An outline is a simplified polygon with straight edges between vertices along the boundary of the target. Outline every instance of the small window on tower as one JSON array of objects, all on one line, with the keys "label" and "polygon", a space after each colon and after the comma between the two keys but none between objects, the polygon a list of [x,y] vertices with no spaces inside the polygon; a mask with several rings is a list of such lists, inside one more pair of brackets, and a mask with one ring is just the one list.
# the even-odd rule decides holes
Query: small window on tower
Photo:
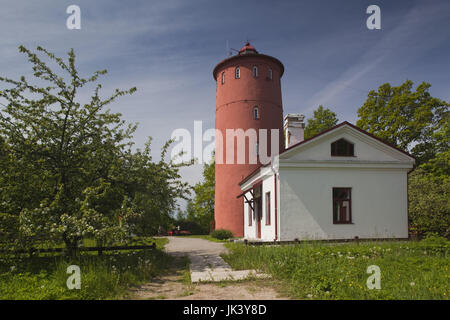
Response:
[{"label": "small window on tower", "polygon": [[240,78],[240,68],[238,67],[236,67],[235,72],[235,78],[238,79]]},{"label": "small window on tower", "polygon": [[226,83],[225,82],[225,72],[222,72],[222,84]]},{"label": "small window on tower", "polygon": [[271,68],[269,68],[269,80],[272,80],[273,76],[273,73]]},{"label": "small window on tower", "polygon": [[253,75],[255,78],[258,77],[258,67],[257,66],[253,66]]},{"label": "small window on tower", "polygon": [[253,110],[253,115],[254,119],[259,119],[260,117],[259,113],[259,109],[256,105]]}]

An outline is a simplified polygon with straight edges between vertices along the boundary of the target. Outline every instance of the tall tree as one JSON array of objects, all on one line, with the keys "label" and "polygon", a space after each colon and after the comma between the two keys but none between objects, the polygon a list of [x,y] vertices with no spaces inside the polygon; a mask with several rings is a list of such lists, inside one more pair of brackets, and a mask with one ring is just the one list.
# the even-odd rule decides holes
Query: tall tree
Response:
[{"label": "tall tree", "polygon": [[143,151],[139,150],[127,157],[127,162],[126,169],[121,171],[122,176],[120,180],[126,182],[128,186],[127,190],[128,204],[131,208],[137,209],[140,214],[135,216],[133,220],[133,230],[136,234],[146,236],[158,234],[161,230],[167,230],[173,219],[171,215],[177,208],[176,200],[179,198],[186,199],[190,192],[189,184],[181,181],[181,177],[179,171],[180,167],[192,164],[183,163],[173,164],[171,160],[168,164],[164,160],[171,141],[169,141],[163,146],[161,154],[160,161],[154,163],[150,154],[150,141],[148,141]]},{"label": "tall tree", "polygon": [[450,178],[448,175],[439,175],[425,172],[422,168],[418,168],[409,175],[408,183],[409,203],[409,224],[411,228],[419,237],[423,237],[428,233],[435,233],[447,238],[450,236],[450,200],[449,202]]},{"label": "tall tree", "polygon": [[431,96],[429,92],[430,84],[425,82],[419,84],[414,92],[413,87],[413,81],[407,80],[403,84],[397,87],[392,86],[388,83],[381,85],[377,91],[371,90],[366,101],[358,110],[359,119],[357,122],[357,126],[397,146],[402,149],[409,151],[417,158],[419,164],[423,163],[436,156],[440,152],[436,148],[436,140],[440,137],[435,133],[440,130],[448,117],[449,103]]},{"label": "tall tree", "polygon": [[318,134],[323,131],[328,129],[336,125],[338,121],[336,114],[327,108],[325,110],[321,104],[316,111],[315,110],[312,118],[308,119],[305,129],[304,135],[306,139]]},{"label": "tall tree", "polygon": [[210,230],[211,224],[214,220],[214,207],[215,185],[215,160],[210,163],[205,163],[203,167],[203,181],[196,184],[193,189],[195,193],[195,196],[192,202],[192,207],[188,212],[187,219],[195,221],[199,224],[201,228],[203,233],[208,233]]}]

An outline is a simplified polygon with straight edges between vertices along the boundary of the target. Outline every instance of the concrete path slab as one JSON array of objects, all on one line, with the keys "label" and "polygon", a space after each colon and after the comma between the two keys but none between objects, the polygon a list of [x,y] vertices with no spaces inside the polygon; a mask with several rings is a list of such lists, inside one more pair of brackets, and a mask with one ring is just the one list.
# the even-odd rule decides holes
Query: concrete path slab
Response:
[{"label": "concrete path slab", "polygon": [[169,242],[165,247],[166,252],[172,255],[184,256],[187,255],[190,260],[191,281],[196,282],[209,281],[214,282],[226,280],[239,280],[252,277],[261,278],[267,278],[267,275],[259,273],[254,270],[243,270],[233,271],[231,267],[220,257],[220,254],[227,253],[228,251],[226,247],[221,243],[208,241],[208,240],[198,238],[168,237]]}]

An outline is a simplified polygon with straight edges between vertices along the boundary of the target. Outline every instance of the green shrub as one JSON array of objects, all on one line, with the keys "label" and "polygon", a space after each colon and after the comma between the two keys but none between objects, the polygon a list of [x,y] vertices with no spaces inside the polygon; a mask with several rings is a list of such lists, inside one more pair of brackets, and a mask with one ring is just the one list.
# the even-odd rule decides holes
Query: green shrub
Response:
[{"label": "green shrub", "polygon": [[427,233],[427,234],[423,240],[421,242],[426,245],[443,247],[448,246],[448,245],[450,242],[445,238],[441,236],[440,237],[437,233],[429,232],[431,233]]},{"label": "green shrub", "polygon": [[224,229],[216,229],[218,230],[214,230],[211,234],[212,237],[221,240],[225,240],[233,237],[233,233],[231,231]]}]

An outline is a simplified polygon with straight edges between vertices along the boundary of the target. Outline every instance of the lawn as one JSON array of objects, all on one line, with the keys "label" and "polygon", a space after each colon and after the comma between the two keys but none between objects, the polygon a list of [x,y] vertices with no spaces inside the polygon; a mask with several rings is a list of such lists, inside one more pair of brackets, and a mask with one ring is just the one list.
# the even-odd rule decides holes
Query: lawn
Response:
[{"label": "lawn", "polygon": [[[315,242],[317,243],[302,243],[295,245],[267,246],[246,246],[242,244],[225,244],[231,251],[222,257],[235,269],[257,269],[267,273],[280,282],[285,295],[298,299],[448,299],[450,292],[450,275],[449,242],[442,239],[431,239],[426,241],[414,242],[367,242],[338,244]],[[366,283],[369,276],[366,269],[373,264],[379,267],[381,272],[381,289],[368,289]]]},{"label": "lawn", "polygon": [[[170,263],[172,258],[161,250],[168,239],[163,238],[153,239],[140,239],[130,244],[150,244],[155,241],[157,248],[153,250],[144,250],[105,252],[99,257],[95,252],[83,253],[74,259],[58,254],[42,254],[31,258],[26,255],[14,258],[4,256],[0,257],[0,299],[114,299],[124,297],[129,287],[149,281],[154,277],[162,273]],[[66,283],[68,276],[66,268],[71,265],[76,265],[80,267],[81,273],[81,289],[68,290]],[[96,245],[90,241],[86,241],[85,246]]]}]

